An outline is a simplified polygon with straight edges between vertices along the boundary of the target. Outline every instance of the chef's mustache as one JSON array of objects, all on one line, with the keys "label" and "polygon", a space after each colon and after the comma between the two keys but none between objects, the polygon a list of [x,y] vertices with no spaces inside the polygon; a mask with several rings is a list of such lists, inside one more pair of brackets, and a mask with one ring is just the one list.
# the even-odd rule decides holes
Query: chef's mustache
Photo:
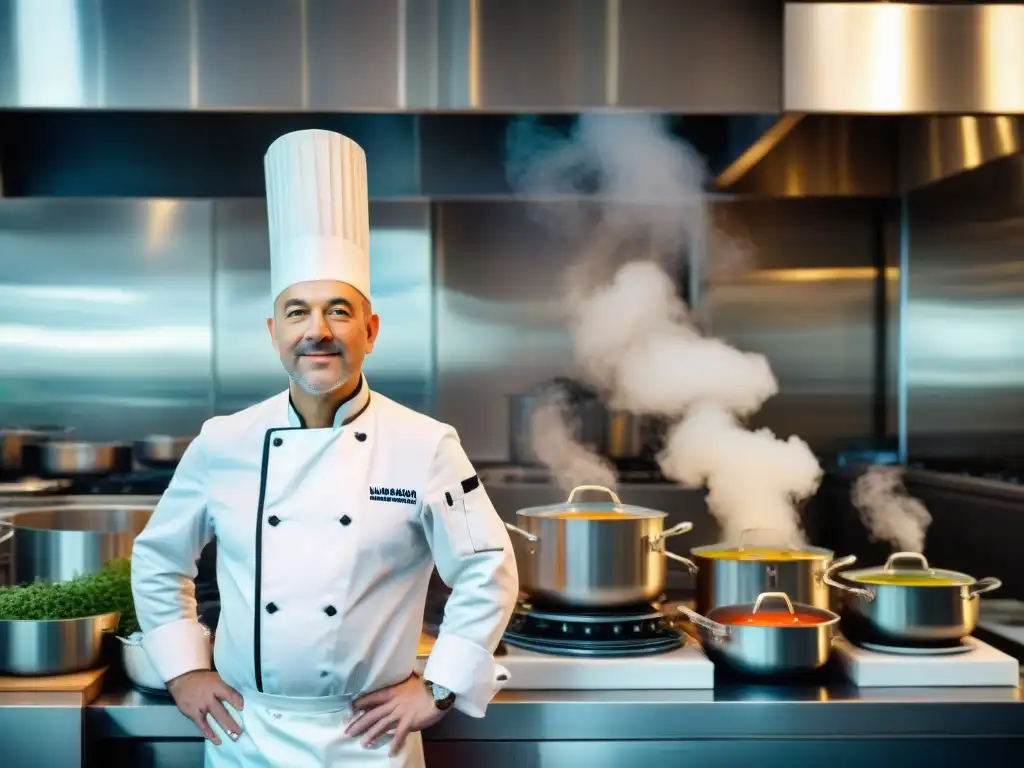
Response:
[{"label": "chef's mustache", "polygon": [[318,354],[336,354],[344,357],[345,349],[337,340],[333,339],[326,340],[303,339],[294,349],[294,354],[298,356]]}]

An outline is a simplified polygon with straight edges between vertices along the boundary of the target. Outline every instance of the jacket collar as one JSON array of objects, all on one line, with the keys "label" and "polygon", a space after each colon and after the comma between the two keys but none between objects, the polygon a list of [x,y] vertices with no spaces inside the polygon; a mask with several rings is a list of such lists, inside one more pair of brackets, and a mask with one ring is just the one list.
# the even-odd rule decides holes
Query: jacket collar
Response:
[{"label": "jacket collar", "polygon": [[[371,392],[365,376],[361,374],[359,384],[353,393],[344,401],[340,404],[335,415],[333,427],[337,428],[345,425],[354,420],[366,410],[370,401]],[[306,428],[304,420],[295,407],[291,399],[290,393],[286,393],[288,405],[287,409],[288,425],[292,428]]]}]

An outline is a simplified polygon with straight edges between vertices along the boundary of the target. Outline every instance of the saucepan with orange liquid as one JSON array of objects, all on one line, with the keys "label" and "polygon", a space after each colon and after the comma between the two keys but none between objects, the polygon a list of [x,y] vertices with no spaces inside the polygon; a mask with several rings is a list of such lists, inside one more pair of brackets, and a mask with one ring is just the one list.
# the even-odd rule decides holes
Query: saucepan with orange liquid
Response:
[{"label": "saucepan with orange liquid", "polygon": [[[515,525],[505,524],[514,535],[521,590],[535,602],[594,609],[633,605],[657,600],[663,592],[666,576],[666,559],[676,560],[693,572],[696,568],[691,560],[666,550],[665,539],[689,532],[693,524],[684,521],[665,529],[666,512],[622,503],[614,492],[601,486],[584,485],[573,489],[565,503],[518,510]],[[580,496],[589,490],[605,497],[600,501],[581,501]]]},{"label": "saucepan with orange liquid", "polygon": [[767,592],[759,595],[753,603],[717,607],[704,615],[683,606],[678,608],[698,629],[705,652],[713,662],[720,663],[742,673],[760,676],[779,676],[811,672],[824,666],[830,658],[833,640],[840,617],[836,613],[810,605],[794,602],[783,592]]},{"label": "saucepan with orange liquid", "polygon": [[749,529],[742,532],[737,542],[730,544],[720,543],[691,549],[692,558],[699,569],[696,576],[697,611],[703,614],[721,606],[753,603],[763,592],[784,592],[796,601],[827,610],[831,608],[830,592],[824,577],[831,568],[848,566],[857,561],[854,555],[835,560],[835,553],[829,549],[793,544],[784,533],[770,529]]},{"label": "saucepan with orange liquid", "polygon": [[884,566],[841,572],[838,564],[829,569],[825,580],[836,589],[844,635],[857,642],[889,646],[922,646],[955,642],[969,636],[977,626],[980,610],[980,595],[1000,588],[1001,580],[990,577],[978,579],[960,572],[932,568],[923,554],[911,552],[899,552],[890,556]]}]

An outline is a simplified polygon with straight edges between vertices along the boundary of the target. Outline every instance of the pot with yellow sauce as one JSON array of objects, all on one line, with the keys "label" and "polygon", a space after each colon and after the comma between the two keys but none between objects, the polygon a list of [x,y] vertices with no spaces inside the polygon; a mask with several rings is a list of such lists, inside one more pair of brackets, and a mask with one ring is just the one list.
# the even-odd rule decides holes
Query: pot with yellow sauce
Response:
[{"label": "pot with yellow sauce", "polygon": [[912,646],[955,642],[968,636],[976,629],[980,608],[980,594],[1000,588],[1001,581],[990,577],[979,579],[960,572],[932,568],[922,553],[900,552],[890,556],[884,566],[846,571],[830,570],[830,583],[836,587],[842,631],[850,640],[888,646]]},{"label": "pot with yellow sauce", "polygon": [[[691,531],[692,524],[684,521],[665,529],[666,512],[621,503],[615,492],[603,487],[587,485],[574,488],[565,503],[522,509],[516,513],[516,525],[506,524],[513,536],[521,589],[534,602],[593,609],[611,608],[653,602],[661,596],[665,586],[667,558],[677,560],[692,571],[696,568],[690,560],[666,550],[665,539]],[[600,495],[600,501],[581,501],[582,494],[588,491]]]},{"label": "pot with yellow sauce", "polygon": [[824,610],[830,610],[830,595],[825,575],[837,563],[846,567],[856,561],[852,556],[836,561],[832,550],[815,547],[794,545],[782,532],[769,529],[749,529],[742,532],[737,543],[729,544],[720,543],[695,548],[690,552],[697,567],[697,611],[705,615],[719,607],[753,603],[761,593],[780,591],[796,602]]}]

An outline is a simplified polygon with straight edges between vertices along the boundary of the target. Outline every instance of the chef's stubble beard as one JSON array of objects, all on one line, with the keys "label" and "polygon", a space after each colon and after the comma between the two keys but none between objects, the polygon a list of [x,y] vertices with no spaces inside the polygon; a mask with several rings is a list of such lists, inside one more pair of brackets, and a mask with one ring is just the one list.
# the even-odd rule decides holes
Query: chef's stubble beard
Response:
[{"label": "chef's stubble beard", "polygon": [[351,373],[346,362],[342,360],[340,378],[332,384],[325,386],[315,386],[309,381],[297,370],[288,371],[290,378],[297,383],[299,387],[308,394],[315,396],[321,396],[329,394],[341,388],[351,377]]}]

